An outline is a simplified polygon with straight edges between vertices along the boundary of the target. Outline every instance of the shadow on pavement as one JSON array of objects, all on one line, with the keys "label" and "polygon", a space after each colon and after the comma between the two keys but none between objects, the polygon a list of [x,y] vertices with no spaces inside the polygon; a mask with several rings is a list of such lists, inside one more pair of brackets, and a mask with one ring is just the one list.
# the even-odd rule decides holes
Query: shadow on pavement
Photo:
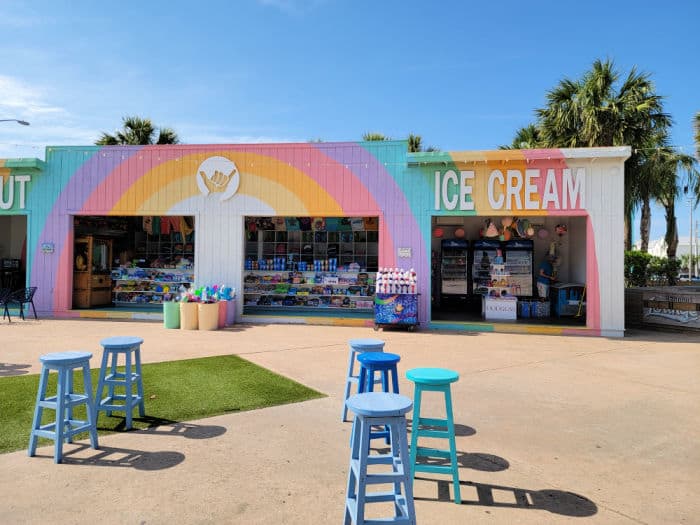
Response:
[{"label": "shadow on pavement", "polygon": [[0,363],[0,377],[5,377],[21,375],[28,374],[31,365],[27,364],[18,364]]},{"label": "shadow on pavement", "polygon": [[[552,489],[536,490],[471,482],[460,481],[461,488],[462,504],[475,506],[479,505],[500,508],[519,508],[537,510],[544,510],[556,514],[573,517],[588,517],[597,513],[597,505],[586,497],[567,491]],[[451,481],[430,479],[416,476],[415,480],[432,482],[436,484],[437,492],[437,498],[414,497],[416,500],[433,501],[452,501],[450,494]],[[476,494],[476,499],[470,499],[469,493],[464,487],[473,487]]]},{"label": "shadow on pavement", "polygon": [[[227,430],[225,427],[214,425],[200,425],[155,417],[145,416],[132,419],[136,421],[147,423],[148,427],[144,429],[132,429],[128,432],[147,435],[157,435],[180,436],[189,439],[207,439],[217,437],[225,434]],[[125,418],[112,430],[119,431],[125,431]]]},{"label": "shadow on pavement", "polygon": [[[169,451],[161,451],[151,452],[120,448],[100,446],[97,450],[91,448],[86,443],[77,448],[64,450],[62,464],[105,467],[118,467],[133,468],[137,470],[150,471],[161,470],[174,467],[184,461],[185,455],[179,452]],[[44,457],[53,458],[53,455]],[[53,447],[47,450],[53,451]]]}]

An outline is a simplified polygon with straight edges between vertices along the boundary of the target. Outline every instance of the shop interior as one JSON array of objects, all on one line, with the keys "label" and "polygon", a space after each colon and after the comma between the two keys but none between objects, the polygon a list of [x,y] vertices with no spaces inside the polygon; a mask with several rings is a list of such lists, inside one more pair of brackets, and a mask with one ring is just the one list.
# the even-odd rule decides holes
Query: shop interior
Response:
[{"label": "shop interior", "polygon": [[191,286],[194,280],[195,226],[193,216],[140,216],[126,217],[104,216],[74,216],[73,283],[73,308],[99,308],[106,307],[159,309],[163,303]]},{"label": "shop interior", "polygon": [[[442,216],[432,218],[431,267],[431,308],[433,321],[475,322],[480,321],[509,322],[539,324],[586,325],[585,285],[586,279],[586,218],[554,216],[481,217],[469,216]],[[554,279],[547,279],[548,289],[538,288],[538,275],[541,268]]]},{"label": "shop interior", "polygon": [[0,217],[0,288],[15,290],[24,287],[26,282],[26,250],[27,228],[27,217],[24,215],[4,215]]},{"label": "shop interior", "polygon": [[272,311],[280,315],[307,313],[318,315],[367,316],[373,312],[374,279],[378,268],[379,238],[378,217],[245,217],[244,313],[258,313]]}]

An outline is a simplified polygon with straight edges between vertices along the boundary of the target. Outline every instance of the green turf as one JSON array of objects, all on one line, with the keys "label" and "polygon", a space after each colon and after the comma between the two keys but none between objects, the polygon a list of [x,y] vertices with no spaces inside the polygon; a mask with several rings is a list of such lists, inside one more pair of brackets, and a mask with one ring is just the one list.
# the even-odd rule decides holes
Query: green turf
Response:
[{"label": "green turf", "polygon": [[[133,428],[143,429],[161,424],[192,420],[230,412],[249,410],[323,397],[323,394],[236,356],[221,356],[142,365],[146,418],[138,418],[138,410],[134,410]],[[0,453],[27,448],[39,380],[39,375],[0,377]],[[103,433],[124,429],[124,412],[115,412],[111,418],[101,411],[98,420],[98,430]],[[74,382],[77,391],[82,391],[83,380],[81,372],[76,372]],[[49,395],[54,395],[57,373],[50,373]],[[52,422],[56,412],[45,408],[43,423]],[[85,419],[84,405],[75,408],[74,419]],[[94,368],[91,372],[93,391],[96,390],[98,370]],[[40,439],[39,445],[50,444],[49,440]],[[82,440],[87,434],[75,436]]]}]

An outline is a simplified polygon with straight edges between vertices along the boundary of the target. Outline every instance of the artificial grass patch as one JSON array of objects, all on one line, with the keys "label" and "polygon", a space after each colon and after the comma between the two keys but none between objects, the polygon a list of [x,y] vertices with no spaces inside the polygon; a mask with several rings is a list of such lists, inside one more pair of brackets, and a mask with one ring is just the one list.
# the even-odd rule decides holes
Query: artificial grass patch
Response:
[{"label": "artificial grass patch", "polygon": [[[146,418],[138,418],[138,409],[134,409],[133,428],[144,429],[160,424],[198,419],[235,411],[243,411],[323,397],[323,394],[236,356],[231,355],[142,365]],[[40,375],[26,375],[0,378],[0,453],[27,448]],[[124,412],[115,412],[112,417],[107,417],[105,411],[99,411],[98,428],[100,434],[122,429],[124,425]],[[48,395],[55,395],[57,373],[50,373]],[[83,382],[82,373],[78,371],[74,377],[75,390],[82,391]],[[84,405],[74,408],[74,419],[85,419],[85,410]],[[44,409],[44,424],[54,420],[56,411]],[[94,368],[91,372],[92,388],[96,390],[99,370]],[[49,440],[40,439],[39,445],[50,444]],[[75,440],[83,439],[86,435],[76,435]]]}]

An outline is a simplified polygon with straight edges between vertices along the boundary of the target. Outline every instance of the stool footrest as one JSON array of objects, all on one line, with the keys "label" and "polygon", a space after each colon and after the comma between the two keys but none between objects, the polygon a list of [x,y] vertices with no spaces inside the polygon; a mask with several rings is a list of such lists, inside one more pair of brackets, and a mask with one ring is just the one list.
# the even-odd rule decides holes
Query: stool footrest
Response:
[{"label": "stool footrest", "polygon": [[[104,384],[122,384],[126,382],[126,374],[111,374],[106,376],[104,380]],[[132,372],[131,377],[133,383],[138,380],[140,375]]]},{"label": "stool footrest", "polygon": [[[70,428],[64,430],[64,438],[72,437],[74,435],[84,432],[89,431],[91,427],[87,421],[81,420],[65,420],[64,425],[70,425]],[[56,421],[48,424],[40,426],[38,429],[33,430],[33,433],[38,436],[50,439],[55,439],[56,433]]]},{"label": "stool footrest", "polygon": [[450,437],[450,433],[448,431],[444,430],[419,429],[415,431],[419,437],[443,438],[446,439]]},{"label": "stool footrest", "polygon": [[450,458],[451,454],[449,450],[439,449],[427,447],[416,447],[416,455],[420,457],[431,457]]},{"label": "stool footrest", "polygon": [[454,474],[456,467],[443,465],[432,465],[416,463],[414,466],[414,471],[417,472],[442,473],[443,474]]},{"label": "stool footrest", "polygon": [[433,418],[429,418],[421,417],[418,420],[418,426],[427,426],[448,427],[448,419]]},{"label": "stool footrest", "polygon": [[[88,396],[84,394],[68,394],[64,396],[64,407],[70,407],[85,403],[87,402]],[[39,406],[45,408],[56,409],[57,405],[57,396],[52,396],[38,402]]]}]

